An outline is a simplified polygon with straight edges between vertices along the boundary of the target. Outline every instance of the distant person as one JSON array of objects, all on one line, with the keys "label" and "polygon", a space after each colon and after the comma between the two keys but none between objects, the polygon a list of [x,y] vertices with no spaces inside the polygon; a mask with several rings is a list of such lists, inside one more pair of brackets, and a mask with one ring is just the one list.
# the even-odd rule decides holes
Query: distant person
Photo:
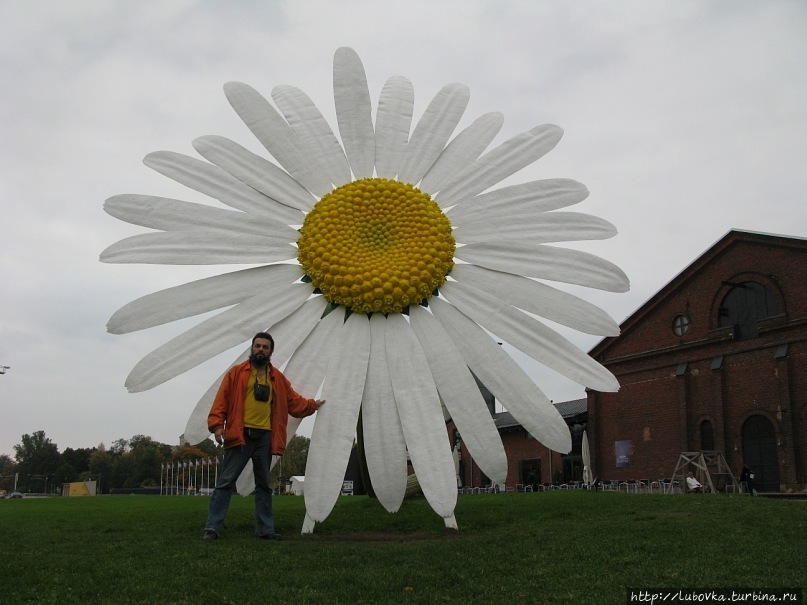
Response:
[{"label": "distant person", "polygon": [[687,487],[689,491],[697,493],[701,493],[703,490],[702,484],[695,478],[692,472],[689,472],[686,478]]},{"label": "distant person", "polygon": [[251,353],[248,360],[231,368],[224,377],[208,416],[208,427],[218,443],[225,446],[223,465],[209,503],[209,512],[203,536],[204,540],[215,540],[219,537],[238,478],[251,458],[255,481],[255,498],[256,536],[262,539],[281,540],[280,535],[275,532],[272,508],[272,491],[269,485],[269,475],[271,455],[282,455],[285,451],[288,415],[300,418],[313,414],[325,401],[304,398],[293,390],[288,380],[270,361],[274,346],[272,336],[265,332],[259,332],[252,340]]},{"label": "distant person", "polygon": [[744,464],[742,472],[740,476],[740,481],[745,483],[747,487],[748,492],[755,496],[756,492],[753,484],[754,474],[750,467]]}]

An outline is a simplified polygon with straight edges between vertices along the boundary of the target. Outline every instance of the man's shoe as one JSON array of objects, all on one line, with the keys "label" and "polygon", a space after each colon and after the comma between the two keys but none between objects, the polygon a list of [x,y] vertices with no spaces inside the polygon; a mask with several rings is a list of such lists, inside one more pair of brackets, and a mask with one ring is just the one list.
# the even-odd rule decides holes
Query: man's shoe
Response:
[{"label": "man's shoe", "polygon": [[218,534],[214,531],[210,530],[206,530],[203,536],[203,540],[217,540],[218,538]]},{"label": "man's shoe", "polygon": [[260,539],[265,540],[269,540],[282,541],[282,537],[280,534],[274,533],[269,533],[256,536]]}]

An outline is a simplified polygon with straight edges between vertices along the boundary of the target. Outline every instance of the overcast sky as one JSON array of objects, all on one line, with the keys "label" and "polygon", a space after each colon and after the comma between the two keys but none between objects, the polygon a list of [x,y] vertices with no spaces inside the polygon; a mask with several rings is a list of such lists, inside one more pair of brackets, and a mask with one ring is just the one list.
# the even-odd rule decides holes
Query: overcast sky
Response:
[{"label": "overcast sky", "polygon": [[[807,2],[779,0],[558,2],[489,0],[231,1],[164,0],[153,2],[0,0],[3,17],[0,26],[0,242],[0,365],[11,367],[0,379],[0,453],[11,454],[22,435],[43,429],[62,451],[144,434],[166,443],[176,443],[198,398],[244,348],[240,346],[149,392],[129,395],[123,385],[128,372],[145,354],[197,322],[199,318],[124,336],[109,335],[104,325],[115,310],[140,295],[233,268],[101,264],[97,257],[106,246],[141,230],[104,214],[104,199],[125,192],[207,201],[142,165],[142,157],[154,150],[170,150],[195,155],[190,142],[200,135],[222,134],[259,153],[262,149],[226,102],[221,86],[232,79],[248,83],[268,97],[274,85],[291,84],[306,90],[335,128],[332,89],[332,57],[337,47],[352,46],[364,61],[374,105],[388,76],[406,75],[415,87],[415,119],[443,84],[461,81],[471,88],[471,100],[460,128],[487,111],[502,111],[506,123],[494,144],[541,123],[555,123],[566,131],[556,150],[516,177],[515,182],[564,176],[587,184],[591,197],[574,209],[609,219],[620,231],[614,239],[577,245],[616,263],[631,277],[631,291],[623,295],[576,289],[621,322],[732,228],[807,237]],[[561,401],[585,396],[582,388],[519,358],[551,399]],[[588,351],[599,339],[579,336],[574,341]]]}]

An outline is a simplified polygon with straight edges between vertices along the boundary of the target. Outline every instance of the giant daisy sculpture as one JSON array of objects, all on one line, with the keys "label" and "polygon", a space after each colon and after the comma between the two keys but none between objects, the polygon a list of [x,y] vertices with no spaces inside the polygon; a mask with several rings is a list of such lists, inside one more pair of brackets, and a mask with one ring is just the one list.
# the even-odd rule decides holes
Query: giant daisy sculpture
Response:
[{"label": "giant daisy sculpture", "polygon": [[[556,242],[610,238],[617,232],[610,222],[585,214],[560,210],[587,198],[586,186],[569,179],[539,180],[495,188],[501,181],[541,158],[559,142],[563,131],[555,125],[537,126],[486,151],[503,124],[501,113],[483,114],[452,138],[469,100],[468,87],[454,83],[441,88],[412,129],[414,92],[408,79],[393,76],[383,85],[373,123],[370,96],[363,64],[353,49],[339,48],[334,55],[334,96],[340,141],[310,98],[296,87],[278,86],[271,91],[273,104],[248,85],[232,82],[223,87],[231,105],[277,164],[221,136],[203,136],[192,143],[204,160],[162,150],[146,156],[146,166],[221,203],[215,206],[146,195],[119,195],[106,200],[105,211],[121,220],[155,230],[119,241],[101,253],[103,263],[247,264],[256,266],[188,283],[142,297],[117,310],[107,325],[111,333],[128,333],[223,308],[149,354],[136,365],[125,382],[130,392],[148,390],[243,342],[260,330],[271,330],[278,346],[272,358],[302,395],[328,400],[316,415],[306,468],[304,534],[328,516],[338,497],[360,415],[368,470],[377,498],[390,513],[399,509],[405,495],[408,455],[430,506],[454,529],[457,491],[453,457],[444,419],[444,404],[476,463],[494,483],[506,480],[506,454],[474,375],[531,434],[554,451],[569,452],[572,442],[565,422],[540,389],[490,334],[583,386],[600,391],[615,391],[619,384],[607,370],[535,316],[593,335],[616,336],[619,326],[600,308],[544,282],[549,280],[621,293],[630,287],[624,273],[613,264],[586,252],[551,245]],[[184,436],[193,443],[209,437],[205,420],[219,381],[215,382],[192,411]],[[290,421],[289,437],[298,426]]]}]

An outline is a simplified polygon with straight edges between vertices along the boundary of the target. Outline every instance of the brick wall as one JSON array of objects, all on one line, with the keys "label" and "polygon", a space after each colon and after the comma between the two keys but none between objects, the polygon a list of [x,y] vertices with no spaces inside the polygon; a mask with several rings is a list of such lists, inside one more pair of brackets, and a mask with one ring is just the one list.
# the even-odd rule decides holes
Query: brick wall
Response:
[{"label": "brick wall", "polygon": [[[781,483],[794,488],[807,483],[807,285],[807,240],[731,232],[622,324],[623,335],[601,342],[591,353],[617,376],[622,387],[618,394],[589,393],[589,430],[595,475],[613,479],[657,479],[671,476],[680,452],[702,449],[700,425],[705,421],[712,423],[715,449],[723,452],[731,468],[738,474],[742,466],[742,426],[755,413],[771,421],[776,433]],[[733,284],[747,281],[762,283],[770,293],[781,315],[759,322],[759,336],[745,340],[732,339],[732,326],[719,327],[719,307]],[[614,456],[614,442],[629,440],[632,446],[630,466],[618,469]],[[673,319],[681,313],[690,320],[689,331],[681,338],[672,333]],[[787,354],[776,358],[777,350],[787,343]]]}]

